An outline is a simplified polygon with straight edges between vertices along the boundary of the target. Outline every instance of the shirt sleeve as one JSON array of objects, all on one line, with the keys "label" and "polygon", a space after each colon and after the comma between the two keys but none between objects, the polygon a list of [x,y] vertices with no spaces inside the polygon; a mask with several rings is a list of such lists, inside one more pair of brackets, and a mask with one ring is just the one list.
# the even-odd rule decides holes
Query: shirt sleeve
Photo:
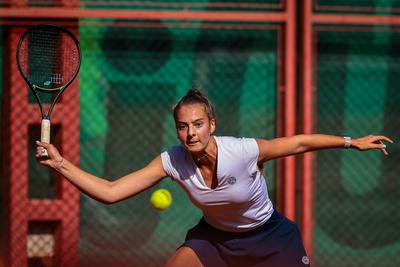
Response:
[{"label": "shirt sleeve", "polygon": [[168,150],[161,153],[161,159],[164,171],[173,179],[175,180],[179,178],[179,173],[177,169],[173,166],[176,166],[176,164],[174,164],[174,162],[178,156],[179,150],[177,147],[173,147],[169,149]]},{"label": "shirt sleeve", "polygon": [[251,174],[257,171],[258,170],[257,161],[258,163],[259,152],[259,148],[257,143],[255,139],[253,138],[242,138],[242,154],[246,165],[248,169]]}]

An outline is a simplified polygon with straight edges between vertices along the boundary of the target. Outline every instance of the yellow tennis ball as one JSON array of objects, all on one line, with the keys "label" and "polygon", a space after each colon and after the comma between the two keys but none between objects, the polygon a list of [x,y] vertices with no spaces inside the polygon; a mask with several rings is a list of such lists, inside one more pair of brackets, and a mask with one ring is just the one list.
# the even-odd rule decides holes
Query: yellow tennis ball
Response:
[{"label": "yellow tennis ball", "polygon": [[171,194],[168,190],[164,189],[158,189],[152,193],[150,200],[150,202],[153,208],[159,211],[162,211],[170,207],[170,206],[172,202],[172,198]]}]

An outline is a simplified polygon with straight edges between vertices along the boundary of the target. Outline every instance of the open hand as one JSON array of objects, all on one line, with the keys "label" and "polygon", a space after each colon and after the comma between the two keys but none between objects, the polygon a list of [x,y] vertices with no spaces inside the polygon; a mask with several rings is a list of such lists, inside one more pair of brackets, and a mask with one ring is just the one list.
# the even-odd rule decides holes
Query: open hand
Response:
[{"label": "open hand", "polygon": [[362,151],[374,149],[380,149],[385,156],[389,155],[386,149],[386,145],[383,143],[386,142],[392,144],[393,142],[389,137],[383,136],[368,135],[368,136],[363,137],[355,139],[352,140],[352,147]]}]

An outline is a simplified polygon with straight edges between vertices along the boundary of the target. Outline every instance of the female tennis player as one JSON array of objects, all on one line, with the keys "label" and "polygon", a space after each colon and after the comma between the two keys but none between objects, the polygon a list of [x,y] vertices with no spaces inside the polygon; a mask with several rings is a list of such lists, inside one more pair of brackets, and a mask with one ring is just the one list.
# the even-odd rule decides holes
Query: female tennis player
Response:
[{"label": "female tennis player", "polygon": [[[261,169],[264,162],[278,158],[316,150],[335,148],[351,148],[362,150],[379,149],[387,156],[386,147],[383,142],[394,143],[388,137],[371,135],[355,139],[345,137],[317,134],[286,137],[269,140],[215,136],[216,119],[213,105],[206,96],[196,89],[191,89],[175,106],[173,112],[179,144],[161,153],[145,167],[114,181],[110,181],[92,175],[71,164],[67,159],[63,158],[53,145],[37,142],[36,157],[40,163],[56,170],[83,192],[93,198],[105,203],[114,203],[132,196],[151,187],[166,177],[170,177],[184,188],[193,203],[202,210],[203,216],[197,225],[188,231],[185,241],[175,252],[166,263],[166,267],[226,267],[237,266],[299,267],[310,266],[297,225],[276,211],[267,193],[267,186]],[[44,150],[48,150],[48,156],[41,156]]]}]

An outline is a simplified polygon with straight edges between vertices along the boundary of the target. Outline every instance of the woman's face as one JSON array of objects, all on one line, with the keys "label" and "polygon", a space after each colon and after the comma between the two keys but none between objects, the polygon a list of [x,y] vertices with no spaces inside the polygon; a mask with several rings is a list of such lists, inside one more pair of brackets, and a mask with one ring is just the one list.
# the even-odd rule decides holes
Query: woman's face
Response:
[{"label": "woman's face", "polygon": [[176,122],[177,136],[181,143],[188,151],[192,153],[196,153],[204,151],[209,142],[211,136],[215,130],[215,119],[209,119],[206,112],[203,104],[188,104],[180,107],[176,115]]}]

